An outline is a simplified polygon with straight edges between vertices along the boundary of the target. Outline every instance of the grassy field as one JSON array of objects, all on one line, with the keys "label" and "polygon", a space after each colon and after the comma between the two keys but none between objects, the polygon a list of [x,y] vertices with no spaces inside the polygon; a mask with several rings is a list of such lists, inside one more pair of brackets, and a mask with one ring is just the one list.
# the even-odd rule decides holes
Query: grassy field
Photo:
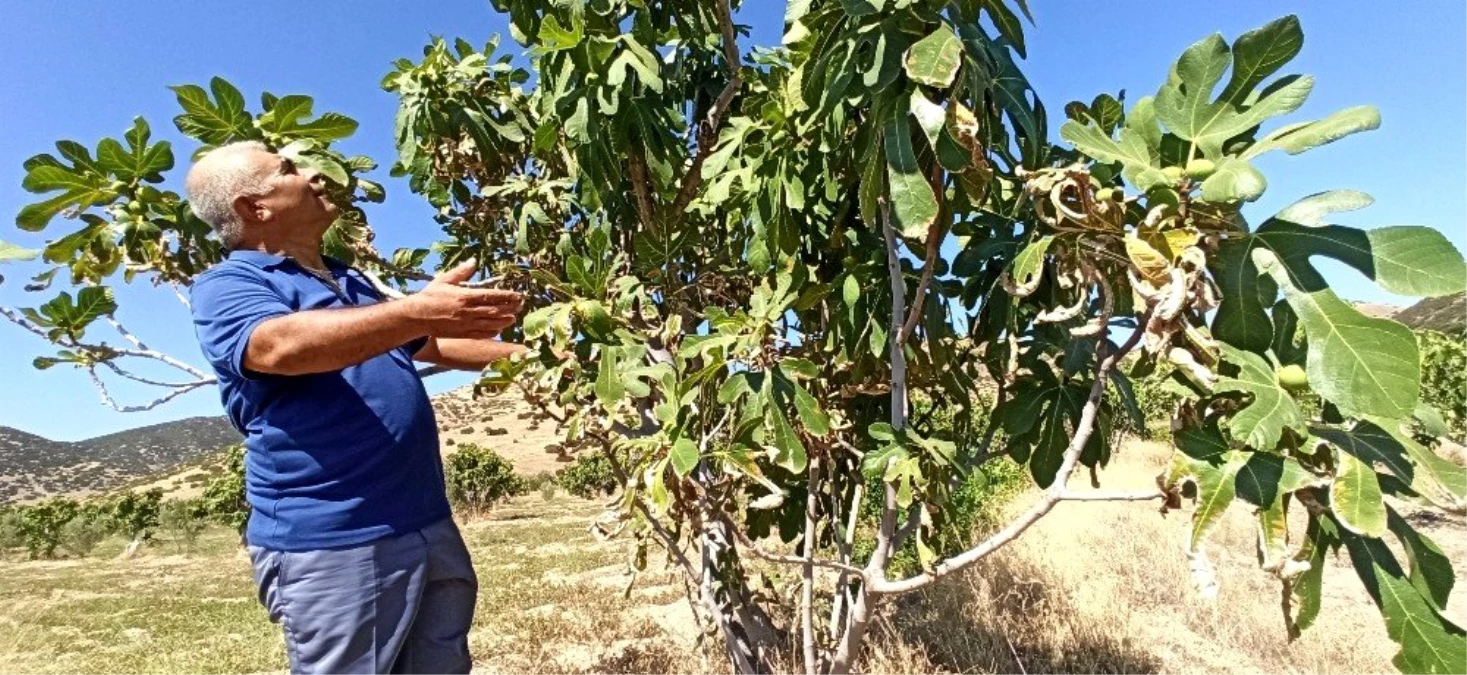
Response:
[{"label": "grassy field", "polygon": [[[1343,558],[1327,569],[1324,611],[1318,624],[1292,645],[1285,639],[1275,583],[1255,567],[1251,517],[1236,509],[1218,530],[1212,553],[1223,587],[1216,603],[1201,601],[1191,590],[1181,548],[1188,514],[1159,515],[1153,506],[1136,504],[1067,504],[978,568],[888,608],[875,628],[864,670],[874,672],[1384,672],[1394,651],[1377,614]],[[279,672],[285,669],[282,640],[254,598],[247,560],[231,531],[210,530],[187,556],[163,538],[132,559],[119,559],[122,541],[108,542],[89,558],[76,560],[0,562],[0,672]],[[482,584],[471,642],[478,672],[725,672],[727,664],[699,648],[700,632],[676,578],[665,572],[646,572],[634,581],[627,571],[627,541],[599,541],[587,529],[601,505],[560,494],[549,500],[536,492],[461,521]],[[1136,489],[1150,483],[1167,450],[1157,443],[1130,443],[1104,478],[1108,489]],[[1464,522],[1454,519],[1420,522],[1463,570]],[[1460,583],[1447,612],[1461,623],[1464,604]],[[1012,506],[1021,509],[1030,497],[1021,494]]]}]

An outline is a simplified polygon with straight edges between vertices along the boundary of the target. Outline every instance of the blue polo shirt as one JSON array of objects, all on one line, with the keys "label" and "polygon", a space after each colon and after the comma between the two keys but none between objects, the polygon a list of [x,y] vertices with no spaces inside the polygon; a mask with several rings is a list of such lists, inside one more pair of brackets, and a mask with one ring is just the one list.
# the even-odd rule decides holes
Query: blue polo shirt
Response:
[{"label": "blue polo shirt", "polygon": [[360,274],[334,259],[326,259],[335,287],[289,258],[252,251],[237,251],[196,278],[190,294],[196,332],[204,353],[218,375],[220,396],[228,416],[245,437],[246,498],[253,508],[246,531],[247,542],[268,549],[294,551],[348,547],[415,530],[449,516],[434,412],[411,357],[426,341],[425,337],[338,371],[298,376],[260,374],[243,368],[246,345],[254,329],[266,320],[295,312],[370,305],[384,300]]}]

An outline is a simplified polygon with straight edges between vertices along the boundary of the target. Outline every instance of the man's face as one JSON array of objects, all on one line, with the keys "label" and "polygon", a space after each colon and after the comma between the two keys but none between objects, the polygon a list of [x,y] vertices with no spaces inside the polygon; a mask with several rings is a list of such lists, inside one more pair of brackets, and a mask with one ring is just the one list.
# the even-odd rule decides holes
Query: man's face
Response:
[{"label": "man's face", "polygon": [[250,151],[244,159],[268,187],[266,193],[251,199],[257,206],[256,215],[271,222],[277,228],[293,229],[299,227],[307,227],[324,232],[337,217],[338,208],[327,196],[323,180],[315,171],[299,169],[290,159],[262,150]]}]

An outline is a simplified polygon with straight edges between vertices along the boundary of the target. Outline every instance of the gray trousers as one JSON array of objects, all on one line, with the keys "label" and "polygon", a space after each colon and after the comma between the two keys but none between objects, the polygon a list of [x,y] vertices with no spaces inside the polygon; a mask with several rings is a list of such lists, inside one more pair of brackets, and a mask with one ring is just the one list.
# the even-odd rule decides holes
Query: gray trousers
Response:
[{"label": "gray trousers", "polygon": [[273,622],[281,623],[292,673],[469,673],[471,665],[467,636],[472,621],[478,583],[464,543],[452,519],[445,519],[422,529],[346,549],[288,552],[249,547],[259,598]]}]

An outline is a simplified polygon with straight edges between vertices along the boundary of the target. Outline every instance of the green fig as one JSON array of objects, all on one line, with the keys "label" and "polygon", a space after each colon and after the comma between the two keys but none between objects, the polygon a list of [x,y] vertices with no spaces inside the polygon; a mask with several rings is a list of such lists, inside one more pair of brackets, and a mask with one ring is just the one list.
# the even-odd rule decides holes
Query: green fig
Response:
[{"label": "green fig", "polygon": [[1195,180],[1204,180],[1214,174],[1217,168],[1213,161],[1203,158],[1198,158],[1189,161],[1184,172],[1186,176]]},{"label": "green fig", "polygon": [[1291,392],[1304,392],[1309,390],[1310,388],[1305,370],[1297,364],[1289,364],[1277,370],[1276,375],[1279,384]]}]

